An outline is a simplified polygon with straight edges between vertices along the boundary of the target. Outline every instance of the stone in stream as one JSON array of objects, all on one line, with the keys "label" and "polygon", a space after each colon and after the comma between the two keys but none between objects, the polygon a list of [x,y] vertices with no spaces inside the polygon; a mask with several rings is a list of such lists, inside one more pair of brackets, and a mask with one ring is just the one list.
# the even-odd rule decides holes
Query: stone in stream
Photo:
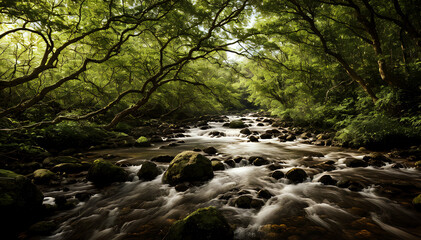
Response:
[{"label": "stone in stream", "polygon": [[58,228],[58,224],[53,221],[40,221],[30,226],[30,227],[28,231],[29,233],[37,235],[49,235]]},{"label": "stone in stream", "polygon": [[174,158],[174,156],[166,155],[162,155],[160,156],[154,157],[150,160],[152,161],[159,162],[165,162],[167,163],[171,162]]},{"label": "stone in stream", "polygon": [[271,174],[271,178],[272,177],[278,180],[279,179],[284,177],[284,173],[281,171],[277,170],[275,171]]},{"label": "stone in stream", "polygon": [[247,128],[245,128],[240,131],[241,134],[250,135],[251,133],[251,131]]},{"label": "stone in stream", "polygon": [[213,147],[208,147],[204,149],[203,148],[203,152],[208,153],[206,154],[212,155],[217,153],[217,149],[216,149]]},{"label": "stone in stream", "polygon": [[250,142],[259,142],[258,138],[254,136],[250,136],[249,139]]},{"label": "stone in stream", "polygon": [[224,217],[218,210],[213,207],[206,208],[201,208],[190,214],[185,218],[174,223],[167,234],[162,240],[194,240],[198,239],[217,240],[231,240],[235,237],[233,231],[227,221]]},{"label": "stone in stream", "polygon": [[244,158],[240,156],[236,156],[233,160],[237,163],[240,163]]},{"label": "stone in stream", "polygon": [[252,164],[256,166],[260,166],[264,165],[269,164],[269,161],[262,157],[258,156],[251,156],[248,160],[250,164]]},{"label": "stone in stream", "polygon": [[155,163],[154,163],[150,161],[145,161],[137,173],[137,175],[139,178],[140,179],[149,181],[155,179],[161,172]]},{"label": "stone in stream", "polygon": [[80,163],[63,163],[55,165],[51,170],[54,172],[69,173],[76,173],[87,170],[91,167],[90,163],[84,162],[84,164]]},{"label": "stone in stream", "polygon": [[257,126],[264,126],[264,124],[262,123],[258,123]]},{"label": "stone in stream", "polygon": [[325,185],[336,185],[337,181],[333,179],[330,175],[324,175],[319,179],[319,183],[320,182]]},{"label": "stone in stream", "polygon": [[217,131],[213,131],[209,133],[210,136],[221,137],[222,136],[226,136],[226,134],[222,132]]},{"label": "stone in stream", "polygon": [[260,138],[263,139],[271,139],[272,138],[272,134],[270,133],[264,133],[260,135]]},{"label": "stone in stream", "polygon": [[235,200],[235,206],[237,206],[239,208],[251,208],[252,197],[248,195],[243,195],[239,197]]},{"label": "stone in stream", "polygon": [[288,141],[294,141],[296,138],[294,135],[290,134],[286,136],[285,140]]},{"label": "stone in stream", "polygon": [[244,128],[245,126],[244,122],[240,120],[233,120],[235,121],[231,121],[229,124],[229,128]]},{"label": "stone in stream", "polygon": [[291,168],[286,174],[286,178],[287,178],[293,182],[296,183],[300,183],[302,182],[308,177],[306,172],[302,169],[298,168]]},{"label": "stone in stream", "polygon": [[80,159],[74,157],[68,156],[59,156],[57,157],[49,157],[43,160],[43,166],[46,167],[50,167],[63,163],[80,163]]},{"label": "stone in stream", "polygon": [[400,163],[394,163],[391,167],[395,169],[402,168],[404,168],[404,166]]},{"label": "stone in stream", "polygon": [[196,152],[190,151],[186,151],[177,155],[171,162],[167,170],[164,174],[162,179],[163,183],[169,184],[173,186],[183,182],[201,181],[205,181],[210,179],[214,177],[211,161],[207,158],[200,154]]},{"label": "stone in stream", "polygon": [[103,186],[108,185],[114,182],[122,182],[127,181],[128,177],[128,173],[122,168],[117,166],[110,162],[103,159],[98,159],[96,160],[95,160],[88,172],[87,179],[87,180],[92,181],[95,185],[99,186]]},{"label": "stone in stream", "polygon": [[343,162],[347,165],[345,166],[354,168],[358,167],[367,167],[368,165],[368,163],[363,160],[352,158],[345,158],[347,159]]},{"label": "stone in stream", "polygon": [[231,167],[235,167],[235,161],[231,159],[228,159],[223,162],[225,163],[229,166]]},{"label": "stone in stream", "polygon": [[14,239],[17,237],[15,234],[33,222],[40,214],[42,210],[43,194],[29,179],[24,176],[8,170],[0,169],[0,209],[2,221],[1,226],[2,239]]},{"label": "stone in stream", "polygon": [[258,197],[261,198],[266,199],[270,199],[273,195],[273,194],[269,192],[269,191],[265,189],[261,189],[258,193]]},{"label": "stone in stream", "polygon": [[375,152],[374,152],[370,153],[370,154],[363,157],[363,160],[367,161],[374,160],[378,160],[384,162],[391,163],[392,161],[392,160],[383,155],[383,154]]},{"label": "stone in stream", "polygon": [[225,168],[224,164],[221,161],[217,160],[213,160],[211,161],[212,165],[213,171],[224,170]]},{"label": "stone in stream", "polygon": [[36,184],[43,184],[48,185],[52,183],[52,181],[57,180],[58,178],[58,176],[54,173],[47,169],[39,169],[33,172],[33,182]]},{"label": "stone in stream", "polygon": [[416,210],[421,211],[421,194],[420,194],[412,200],[412,203],[413,205]]}]

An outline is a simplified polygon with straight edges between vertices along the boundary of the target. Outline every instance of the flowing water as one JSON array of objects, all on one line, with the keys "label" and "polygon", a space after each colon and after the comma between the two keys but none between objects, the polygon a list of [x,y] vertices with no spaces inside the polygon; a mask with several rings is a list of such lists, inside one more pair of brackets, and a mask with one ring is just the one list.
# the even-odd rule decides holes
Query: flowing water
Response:
[{"label": "flowing water", "polygon": [[[393,169],[390,164],[380,168],[347,168],[343,161],[347,157],[362,158],[364,153],[335,147],[323,147],[295,142],[280,142],[276,138],[247,143],[247,137],[240,134],[240,129],[230,129],[222,126],[223,123],[210,122],[212,129],[202,130],[193,127],[187,131],[188,136],[178,139],[185,141],[174,147],[166,147],[168,143],[160,143],[148,148],[138,148],[103,150],[100,152],[122,156],[127,164],[126,170],[132,173],[133,181],[115,184],[100,190],[86,202],[79,203],[77,207],[54,216],[55,220],[61,222],[60,228],[51,236],[44,239],[162,239],[173,222],[202,207],[213,206],[219,209],[235,229],[235,239],[314,239],[354,239],[358,237],[365,239],[421,239],[420,223],[421,215],[415,211],[385,197],[380,194],[379,181],[404,184],[409,183],[421,189],[421,171],[409,168],[401,169]],[[225,171],[216,171],[213,179],[199,186],[194,186],[183,192],[178,192],[172,187],[161,183],[162,174],[152,181],[141,181],[134,175],[140,168],[143,161],[159,155],[175,155],[185,150],[208,147],[213,146],[218,150],[218,154],[208,158],[226,159],[230,157],[241,156],[246,158],[232,167],[225,164]],[[293,167],[304,168],[309,176],[303,183],[293,184],[284,178],[277,180],[270,177],[271,170],[264,166],[253,166],[248,164],[246,159],[250,156],[262,156],[273,162],[284,166],[280,170],[285,173]],[[274,195],[259,209],[244,209],[235,207],[234,200],[241,194],[251,195],[256,199],[259,189],[266,189]],[[365,186],[362,191],[356,192],[334,186],[323,185],[317,181],[325,173],[338,180],[345,178],[357,179]],[[55,196],[64,194],[73,195],[78,192],[89,191],[95,188],[89,183],[76,183],[69,186],[70,191],[64,193],[60,191],[47,192],[45,202],[51,202]],[[334,160],[335,171],[325,172],[308,166],[328,160]],[[249,130],[261,132],[273,128],[267,125],[259,127],[254,117],[247,117],[245,122],[251,125]],[[213,137],[208,134],[213,131],[225,132],[225,137]],[[164,171],[169,164],[158,164]],[[238,118],[230,116],[230,120]]]}]

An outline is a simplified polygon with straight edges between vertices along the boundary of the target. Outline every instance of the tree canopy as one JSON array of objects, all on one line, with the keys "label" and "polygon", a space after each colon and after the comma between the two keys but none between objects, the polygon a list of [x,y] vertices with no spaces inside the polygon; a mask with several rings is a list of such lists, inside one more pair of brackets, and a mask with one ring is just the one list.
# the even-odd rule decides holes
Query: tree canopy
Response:
[{"label": "tree canopy", "polygon": [[20,1],[6,0],[0,4],[0,119],[15,123],[11,128],[41,126],[45,124],[54,124],[65,120],[76,121],[84,120],[97,121],[109,130],[129,116],[152,116],[157,117],[190,113],[198,114],[243,109],[251,106],[244,99],[281,116],[330,126],[361,113],[380,112],[399,117],[416,126],[420,125],[420,88],[421,6],[414,0],[266,0],[262,1],[244,0],[150,0],[95,1],[87,0],[50,0]]}]

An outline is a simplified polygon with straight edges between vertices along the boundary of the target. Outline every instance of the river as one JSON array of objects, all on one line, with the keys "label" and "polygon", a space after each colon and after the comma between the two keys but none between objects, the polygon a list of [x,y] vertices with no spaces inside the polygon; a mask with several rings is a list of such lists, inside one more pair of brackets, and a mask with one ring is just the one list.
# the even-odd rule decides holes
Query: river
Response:
[{"label": "river", "polygon": [[[386,182],[415,185],[421,188],[421,171],[411,168],[393,169],[390,163],[382,167],[348,168],[344,163],[345,158],[350,157],[362,159],[365,153],[336,147],[324,147],[301,143],[297,140],[290,142],[280,142],[277,138],[262,139],[258,142],[247,142],[247,136],[240,134],[240,129],[232,129],[222,126],[223,122],[209,122],[212,128],[204,130],[193,127],[187,130],[186,137],[175,139],[184,142],[168,148],[168,142],[154,144],[152,147],[102,150],[96,153],[119,155],[124,158],[120,163],[125,163],[132,176],[132,181],[116,184],[98,191],[86,202],[79,203],[76,208],[58,213],[52,218],[60,223],[60,228],[52,235],[43,239],[162,239],[173,222],[202,207],[213,206],[217,207],[235,229],[235,239],[379,239],[421,239],[420,213],[382,195],[379,184]],[[244,160],[231,167],[225,164],[225,170],[215,171],[213,179],[199,186],[194,186],[183,192],[177,192],[174,188],[161,182],[162,174],[152,181],[140,181],[135,174],[140,168],[143,161],[159,155],[175,155],[185,150],[201,149],[212,146],[218,150],[218,154],[208,158],[226,159],[230,157],[243,156]],[[262,156],[274,163],[278,163],[283,167],[279,170],[285,173],[293,167],[299,167],[305,170],[309,176],[303,183],[292,184],[285,177],[277,180],[269,176],[274,171],[265,166],[255,166],[248,164],[247,158],[251,156]],[[255,197],[260,189],[266,189],[274,196],[264,201],[264,205],[258,209],[245,209],[236,207],[233,202],[236,197],[243,194]],[[327,173],[337,180],[345,178],[358,179],[364,186],[363,191],[352,191],[348,189],[319,183],[319,178]],[[64,194],[73,195],[78,192],[92,191],[95,187],[89,183],[71,183],[67,192],[57,191],[45,192],[45,203],[52,202],[55,196]],[[243,121],[248,124],[251,131],[263,132],[274,128],[269,125],[257,126],[256,118],[248,116]],[[330,160],[334,161],[334,171],[325,172],[309,166]],[[225,136],[216,138],[208,134],[213,131],[225,132]],[[161,169],[166,170],[168,163],[158,163]],[[240,119],[235,116],[229,116],[230,120]]]}]

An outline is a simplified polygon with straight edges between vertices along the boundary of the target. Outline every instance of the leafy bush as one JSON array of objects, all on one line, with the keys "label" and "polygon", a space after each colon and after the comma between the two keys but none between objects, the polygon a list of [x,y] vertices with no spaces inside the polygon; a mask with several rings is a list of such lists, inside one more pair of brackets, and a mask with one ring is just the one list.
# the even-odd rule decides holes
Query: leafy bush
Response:
[{"label": "leafy bush", "polygon": [[37,130],[37,143],[44,148],[50,151],[53,150],[59,151],[72,148],[77,149],[85,149],[91,147],[89,146],[98,145],[104,141],[108,137],[110,133],[90,123],[84,122],[70,122],[66,121],[53,126],[48,127],[43,129]]},{"label": "leafy bush", "polygon": [[421,128],[416,128],[403,124],[398,121],[383,115],[375,115],[359,116],[353,119],[347,119],[345,124],[342,122],[338,124],[348,125],[337,132],[336,139],[346,145],[353,147],[359,147],[364,146],[371,149],[375,149],[379,150],[389,148],[416,145],[421,142]]}]

